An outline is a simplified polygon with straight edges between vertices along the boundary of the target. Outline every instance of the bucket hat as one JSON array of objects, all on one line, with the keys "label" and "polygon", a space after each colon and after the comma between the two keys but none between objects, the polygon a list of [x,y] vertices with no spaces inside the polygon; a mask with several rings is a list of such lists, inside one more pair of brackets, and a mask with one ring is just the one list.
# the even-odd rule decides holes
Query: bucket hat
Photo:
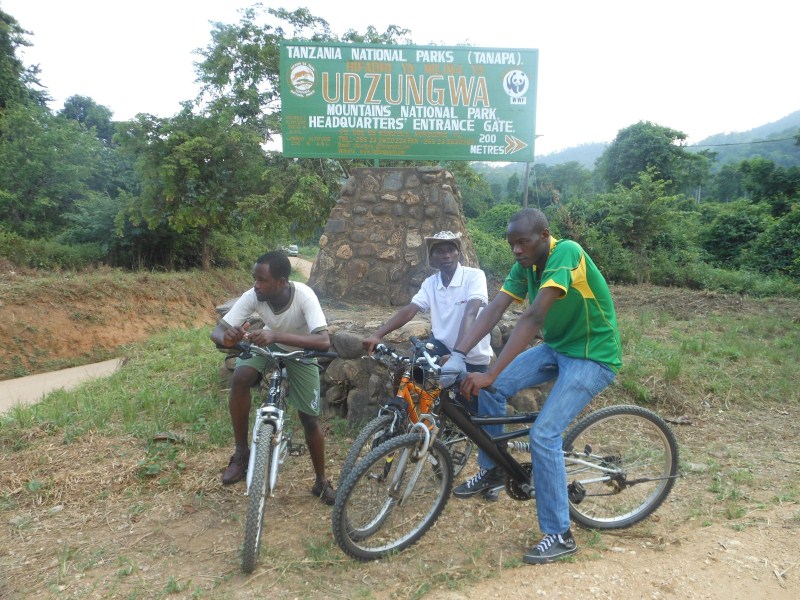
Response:
[{"label": "bucket hat", "polygon": [[461,238],[462,236],[461,232],[454,233],[450,231],[441,231],[432,236],[424,238],[427,248],[427,254],[429,258],[435,246],[442,243],[453,243],[461,254],[462,251],[462,242]]}]

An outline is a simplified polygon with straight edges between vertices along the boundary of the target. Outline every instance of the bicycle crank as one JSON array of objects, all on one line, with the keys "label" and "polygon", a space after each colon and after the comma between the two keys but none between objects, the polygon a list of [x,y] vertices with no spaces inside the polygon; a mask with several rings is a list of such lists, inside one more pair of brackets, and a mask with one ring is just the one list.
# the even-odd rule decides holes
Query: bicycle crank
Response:
[{"label": "bicycle crank", "polygon": [[520,465],[527,474],[527,482],[522,484],[510,478],[506,479],[506,491],[509,497],[515,500],[522,501],[534,499],[535,497],[534,487],[530,483],[531,479],[532,465],[529,461],[526,463],[520,463]]}]

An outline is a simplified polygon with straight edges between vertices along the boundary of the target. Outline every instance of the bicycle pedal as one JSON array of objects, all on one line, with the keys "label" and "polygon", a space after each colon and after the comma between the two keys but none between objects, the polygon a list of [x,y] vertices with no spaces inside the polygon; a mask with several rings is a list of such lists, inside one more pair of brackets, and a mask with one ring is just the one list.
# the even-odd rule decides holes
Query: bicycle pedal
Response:
[{"label": "bicycle pedal", "polygon": [[499,501],[501,491],[505,488],[497,488],[495,489],[490,489],[485,491],[481,494],[484,499],[488,501],[493,502]]},{"label": "bicycle pedal", "polygon": [[288,452],[290,456],[299,456],[303,454],[306,450],[306,446],[302,444],[291,444],[289,447]]}]

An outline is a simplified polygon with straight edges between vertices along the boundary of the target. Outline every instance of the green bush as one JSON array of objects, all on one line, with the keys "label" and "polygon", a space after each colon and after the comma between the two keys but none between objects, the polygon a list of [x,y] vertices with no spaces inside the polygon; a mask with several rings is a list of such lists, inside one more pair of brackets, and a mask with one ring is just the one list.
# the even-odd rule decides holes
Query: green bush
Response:
[{"label": "green bush", "polygon": [[800,297],[800,283],[786,277],[778,275],[766,275],[749,270],[726,270],[703,264],[693,266],[689,271],[692,283],[691,287],[702,289],[739,293],[757,297],[783,296],[792,297]]},{"label": "green bush", "polygon": [[240,231],[234,235],[215,232],[211,235],[210,245],[213,249],[212,263],[219,268],[242,268],[250,272],[257,257],[277,247],[273,242],[251,232]]},{"label": "green bush", "polygon": [[[505,239],[506,230],[511,217],[521,209],[520,205],[509,203],[503,203],[495,206],[480,216],[469,221],[473,226],[490,236]],[[472,228],[469,233],[472,234]]]},{"label": "green bush", "polygon": [[15,233],[8,232],[0,229],[0,258],[7,260],[13,264],[21,266],[24,264],[25,248],[26,240]]},{"label": "green bush", "polygon": [[788,213],[770,223],[762,234],[757,237],[744,254],[745,262],[763,273],[779,275],[790,277],[796,281],[800,281],[800,227],[800,203],[796,203]]},{"label": "green bush", "polygon": [[78,270],[96,265],[104,261],[105,253],[99,243],[66,245],[52,240],[29,240],[12,233],[0,231],[0,257],[19,267],[42,269],[55,269]]},{"label": "green bush", "polygon": [[754,204],[746,200],[739,200],[734,202],[719,204],[708,204],[704,206],[705,217],[710,222],[701,229],[700,240],[703,247],[710,257],[713,264],[720,267],[738,267],[742,265],[742,256],[768,225],[769,218],[768,207],[762,204]]},{"label": "green bush", "polygon": [[488,275],[492,275],[499,278],[504,278],[513,263],[513,259],[507,243],[504,237],[499,237],[490,234],[482,230],[473,223],[468,223],[467,228],[480,264],[480,268]]}]

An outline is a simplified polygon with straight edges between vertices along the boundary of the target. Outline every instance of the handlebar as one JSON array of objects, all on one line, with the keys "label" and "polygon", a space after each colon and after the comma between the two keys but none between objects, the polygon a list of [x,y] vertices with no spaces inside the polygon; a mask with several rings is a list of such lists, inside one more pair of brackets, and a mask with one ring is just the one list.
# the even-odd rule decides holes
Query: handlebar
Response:
[{"label": "handlebar", "polygon": [[408,364],[412,363],[422,366],[427,366],[434,370],[437,374],[441,369],[441,365],[437,364],[438,356],[433,356],[427,351],[433,348],[431,344],[420,341],[417,337],[412,336],[409,338],[412,343],[412,356],[405,356],[398,354],[396,350],[383,343],[377,344],[373,351],[373,355],[386,356],[401,364]]},{"label": "handlebar", "polygon": [[275,359],[296,358],[302,362],[306,362],[310,359],[315,358],[336,358],[339,356],[337,352],[308,349],[300,349],[289,351],[272,350],[268,348],[261,347],[246,341],[240,341],[234,346],[229,348],[217,346],[219,349],[227,352],[235,351],[242,358],[247,359],[254,353],[267,358]]},{"label": "handlebar", "polygon": [[[442,367],[437,361],[439,357],[430,355],[428,350],[433,348],[432,344],[424,342],[411,335],[409,339],[412,344],[413,355],[422,354],[414,360],[412,357],[403,356],[399,355],[394,349],[382,343],[377,344],[374,349],[373,354],[388,356],[397,362],[409,364],[413,361],[418,365],[423,365],[427,364],[433,372],[432,375],[438,379]],[[495,393],[496,389],[491,385],[484,388],[490,393]],[[457,390],[461,380],[455,382],[451,388]]]}]

